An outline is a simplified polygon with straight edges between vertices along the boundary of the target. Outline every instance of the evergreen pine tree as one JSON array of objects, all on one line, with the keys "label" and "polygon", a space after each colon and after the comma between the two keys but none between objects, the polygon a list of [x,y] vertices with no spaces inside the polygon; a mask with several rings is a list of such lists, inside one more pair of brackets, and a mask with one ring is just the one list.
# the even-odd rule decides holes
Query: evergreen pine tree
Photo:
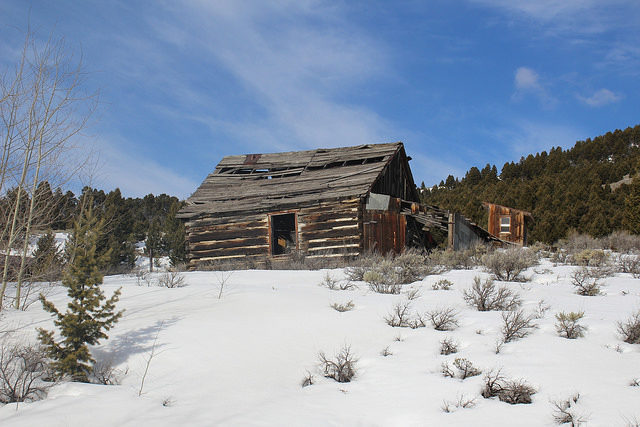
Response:
[{"label": "evergreen pine tree", "polygon": [[98,344],[99,340],[108,338],[106,333],[122,315],[123,311],[115,312],[115,305],[119,298],[121,290],[119,288],[107,301],[99,285],[104,280],[99,268],[109,255],[96,256],[97,243],[103,226],[94,216],[93,209],[90,207],[81,214],[73,229],[74,253],[72,260],[62,279],[62,285],[66,287],[70,300],[65,313],[61,313],[55,306],[42,295],[40,297],[44,309],[55,316],[54,324],[59,330],[62,339],[55,341],[54,332],[39,328],[39,339],[49,355],[53,360],[52,367],[57,376],[69,376],[75,381],[88,382],[88,375],[95,360],[91,356],[88,346]]},{"label": "evergreen pine tree", "polygon": [[32,273],[36,278],[46,280],[55,280],[59,274],[62,266],[62,257],[55,240],[55,236],[52,231],[49,231],[40,237],[37,242],[37,247],[33,255],[34,261],[32,269]]},{"label": "evergreen pine tree", "polygon": [[182,206],[181,202],[175,200],[171,205],[165,221],[164,233],[162,238],[165,250],[169,257],[172,266],[175,266],[186,261],[186,250],[185,245],[186,235],[184,225],[182,221],[175,217]]},{"label": "evergreen pine tree", "polygon": [[623,215],[623,224],[624,228],[633,234],[640,234],[640,177],[636,177],[630,187],[630,191],[625,199]]}]

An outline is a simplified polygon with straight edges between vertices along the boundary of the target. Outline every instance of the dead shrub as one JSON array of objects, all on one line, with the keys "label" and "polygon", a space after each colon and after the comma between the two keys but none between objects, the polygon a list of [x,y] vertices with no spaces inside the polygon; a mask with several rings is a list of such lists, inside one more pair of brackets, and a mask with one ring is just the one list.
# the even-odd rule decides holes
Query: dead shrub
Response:
[{"label": "dead shrub", "polygon": [[630,273],[635,278],[640,278],[640,255],[636,254],[620,254],[617,259],[617,266],[619,271],[623,273]]},{"label": "dead shrub", "polygon": [[[448,361],[442,364],[442,370],[443,376],[453,378],[458,378],[462,380],[471,377],[480,375],[482,372],[481,370],[474,366],[472,362],[465,358],[456,358],[453,363],[453,367],[449,365]],[[457,372],[452,369],[455,368]]]},{"label": "dead shrub", "polygon": [[587,328],[579,324],[579,322],[584,316],[584,310],[579,312],[568,312],[570,313],[560,312],[555,315],[556,321],[555,327],[559,336],[569,339],[574,339],[585,336],[583,335]]},{"label": "dead shrub", "polygon": [[344,312],[351,311],[355,306],[352,300],[347,301],[349,302],[341,303],[336,303],[338,302],[331,304],[332,308],[339,312]]},{"label": "dead shrub", "polygon": [[476,398],[468,398],[463,394],[461,394],[456,401],[450,401],[444,400],[441,408],[442,408],[443,412],[447,413],[451,413],[458,409],[463,408],[473,408],[476,404]]},{"label": "dead shrub", "polygon": [[485,374],[483,380],[484,385],[481,394],[484,398],[492,398],[497,396],[503,389],[504,385],[507,380],[501,373],[501,370],[493,370],[493,369]]},{"label": "dead shrub", "polygon": [[158,286],[168,288],[180,288],[186,286],[185,279],[184,275],[177,271],[171,270],[162,274],[157,280]]},{"label": "dead shrub", "polygon": [[122,370],[115,368],[111,360],[107,359],[96,362],[93,366],[89,378],[92,383],[107,385],[119,385],[124,377],[128,374],[128,369]]},{"label": "dead shrub", "polygon": [[630,381],[629,385],[633,387],[639,387],[640,385],[640,378],[635,378]]},{"label": "dead shrub", "polygon": [[474,276],[474,283],[470,289],[463,291],[463,299],[471,306],[476,307],[478,311],[489,311],[493,310],[500,311],[517,309],[523,303],[517,293],[505,286],[497,287],[492,279],[488,279],[483,282],[479,276]]},{"label": "dead shrub", "polygon": [[5,339],[0,344],[0,403],[27,402],[39,400],[45,397],[48,389],[54,384],[47,381],[51,375],[45,350],[38,345],[26,345],[10,343]]},{"label": "dead shrub", "polygon": [[383,318],[388,325],[394,327],[408,327],[408,321],[410,317],[410,309],[411,305],[410,302],[406,302],[402,303],[398,302],[393,308],[392,312]]},{"label": "dead shrub", "polygon": [[608,254],[601,249],[584,249],[572,255],[570,261],[574,264],[580,266],[589,266],[593,267],[600,266],[604,265],[608,260]]},{"label": "dead shrub", "polygon": [[583,296],[598,296],[601,292],[601,285],[598,278],[593,276],[592,271],[587,267],[582,267],[574,271],[571,275],[571,283],[576,289],[576,293]]},{"label": "dead shrub", "polygon": [[441,279],[432,285],[432,289],[435,290],[450,290],[453,285],[454,284],[450,281],[446,279]]},{"label": "dead shrub", "polygon": [[587,249],[602,249],[602,242],[600,242],[596,239],[586,234],[580,234],[575,231],[571,231],[566,239],[562,239],[557,242],[557,246],[562,249],[571,254]]},{"label": "dead shrub", "polygon": [[511,404],[528,404],[532,403],[531,396],[537,392],[537,390],[522,379],[516,380],[509,380],[505,382],[501,390],[498,394],[498,400]]},{"label": "dead shrub", "polygon": [[502,250],[487,254],[482,257],[482,262],[486,269],[494,275],[496,279],[504,281],[529,281],[521,275],[526,269],[532,267],[538,263],[537,255],[528,249],[524,248],[510,248],[506,250]]},{"label": "dead shrub", "polygon": [[387,356],[393,355],[393,354],[390,349],[388,345],[387,347],[386,347],[382,350],[380,354],[384,357],[389,357]]},{"label": "dead shrub", "polygon": [[547,312],[551,309],[550,305],[546,303],[544,299],[540,299],[538,302],[534,315],[536,319],[540,319],[544,318]]},{"label": "dead shrub", "polygon": [[301,382],[301,386],[302,388],[310,386],[314,384],[315,380],[313,375],[307,370],[306,373]]},{"label": "dead shrub", "polygon": [[331,290],[351,290],[357,288],[351,281],[347,280],[341,280],[333,278],[329,272],[325,272],[323,279],[319,285],[327,288]]},{"label": "dead shrub", "polygon": [[640,309],[634,313],[627,319],[623,321],[617,323],[617,331],[622,337],[624,341],[630,344],[640,344]]},{"label": "dead shrub", "polygon": [[565,424],[569,424],[573,427],[576,427],[586,422],[586,418],[577,414],[575,408],[581,394],[577,393],[572,396],[564,400],[550,402],[554,408],[552,416],[555,422],[560,425]]},{"label": "dead shrub", "polygon": [[413,301],[421,297],[422,296],[419,288],[413,288],[411,289],[405,293],[407,300],[412,301]]},{"label": "dead shrub", "polygon": [[346,345],[335,355],[334,359],[327,358],[324,352],[320,352],[318,356],[320,363],[320,367],[325,377],[334,379],[336,381],[341,383],[350,382],[356,375],[357,371],[356,366],[358,359],[352,354],[350,345]]},{"label": "dead shrub", "polygon": [[535,316],[528,315],[521,309],[515,311],[507,311],[502,313],[503,326],[501,330],[504,343],[523,338],[530,334],[533,329],[537,327],[533,321]]},{"label": "dead shrub", "polygon": [[148,273],[147,269],[141,268],[135,268],[132,273],[133,277],[135,277],[137,286],[143,286],[143,285],[148,287],[152,285],[152,283],[149,272]]},{"label": "dead shrub", "polygon": [[458,352],[458,349],[459,345],[453,338],[447,337],[440,342],[440,354],[443,355],[448,355],[453,354]]},{"label": "dead shrub", "polygon": [[431,310],[426,313],[427,318],[433,325],[434,329],[441,331],[447,331],[455,329],[459,324],[457,317],[458,313],[455,308],[451,307],[447,307],[445,308],[438,308]]},{"label": "dead shrub", "polygon": [[384,317],[385,322],[390,326],[395,327],[408,327],[412,329],[420,328],[426,326],[423,316],[418,313],[410,314],[411,303],[409,301],[402,303],[400,302],[395,305],[391,313]]},{"label": "dead shrub", "polygon": [[633,235],[626,231],[614,231],[608,236],[602,239],[605,243],[605,247],[613,251],[621,253],[626,253],[640,249],[640,236],[636,235]]},{"label": "dead shrub", "polygon": [[482,371],[474,366],[472,362],[465,358],[456,358],[452,364],[458,369],[459,373],[459,378],[464,379],[471,377],[481,375]]}]

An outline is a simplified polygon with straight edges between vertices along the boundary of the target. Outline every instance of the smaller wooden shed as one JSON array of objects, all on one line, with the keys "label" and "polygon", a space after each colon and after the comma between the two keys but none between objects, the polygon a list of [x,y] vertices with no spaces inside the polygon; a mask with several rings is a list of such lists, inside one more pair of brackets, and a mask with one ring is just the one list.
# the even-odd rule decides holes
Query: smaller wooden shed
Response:
[{"label": "smaller wooden shed", "polygon": [[504,241],[523,246],[527,245],[527,226],[528,222],[533,220],[532,214],[526,211],[487,202],[483,202],[483,206],[488,209],[488,232],[493,235]]}]

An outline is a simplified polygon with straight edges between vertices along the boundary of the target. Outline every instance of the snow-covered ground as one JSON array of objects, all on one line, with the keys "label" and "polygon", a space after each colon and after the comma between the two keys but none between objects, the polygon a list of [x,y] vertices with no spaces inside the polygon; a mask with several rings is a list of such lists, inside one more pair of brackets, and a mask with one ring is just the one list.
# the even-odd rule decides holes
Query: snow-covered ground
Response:
[{"label": "snow-covered ground", "polygon": [[[542,299],[550,308],[529,337],[505,344],[497,355],[495,349],[502,322],[500,312],[479,312],[465,304],[461,292],[471,286],[474,276],[490,277],[482,269],[456,270],[427,278],[410,286],[421,289],[421,297],[412,302],[413,311],[423,312],[436,307],[455,306],[459,312],[460,327],[444,333],[429,327],[414,329],[389,327],[383,319],[397,302],[407,300],[405,295],[384,295],[371,292],[363,282],[356,290],[333,291],[318,285],[327,271],[280,271],[184,272],[186,287],[170,289],[137,285],[134,276],[107,276],[103,287],[107,296],[120,287],[124,289],[118,307],[127,311],[110,333],[110,339],[93,349],[97,360],[109,359],[126,374],[119,386],[66,383],[53,387],[44,401],[0,406],[0,426],[175,426],[179,425],[342,426],[348,425],[371,426],[529,426],[554,425],[552,401],[561,401],[579,392],[580,398],[574,409],[592,426],[623,426],[640,418],[640,387],[629,386],[632,379],[640,377],[640,345],[625,344],[616,332],[616,323],[640,308],[640,280],[623,273],[604,279],[604,294],[590,297],[576,295],[569,279],[573,266],[554,266],[547,260],[527,272],[531,282],[507,284],[519,292],[529,313],[537,310]],[[481,397],[482,375],[462,380],[443,377],[441,370],[443,362],[451,362],[457,357],[465,357],[484,372],[497,367],[508,377],[524,379],[538,390],[531,404],[514,405]],[[339,383],[323,377],[318,368],[318,352],[323,351],[330,356],[347,344],[359,358],[357,375],[351,383]],[[22,326],[26,338],[34,339],[36,327],[52,328],[51,318],[35,303],[26,312],[6,311],[2,323]],[[585,338],[571,340],[556,335],[554,314],[560,311],[584,311]],[[457,401],[460,396],[476,399],[475,406],[447,413],[442,410],[443,401]],[[440,342],[447,336],[461,343],[458,354],[440,355]],[[61,308],[67,298],[63,288],[58,288],[48,297]],[[339,313],[329,305],[352,300],[356,307],[351,311]],[[432,290],[432,284],[445,277],[455,284],[451,290]],[[155,351],[140,397],[141,379],[156,339]],[[309,370],[316,383],[302,389],[301,382]],[[332,277],[344,277],[342,270],[330,270]],[[220,282],[227,281],[219,300]],[[392,354],[385,357],[380,352],[387,347]]]}]

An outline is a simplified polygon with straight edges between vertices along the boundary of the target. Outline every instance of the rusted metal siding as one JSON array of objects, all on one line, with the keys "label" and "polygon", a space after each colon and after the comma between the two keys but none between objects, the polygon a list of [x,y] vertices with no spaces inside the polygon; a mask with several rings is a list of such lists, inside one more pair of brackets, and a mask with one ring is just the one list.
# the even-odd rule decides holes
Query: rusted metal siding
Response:
[{"label": "rusted metal siding", "polygon": [[[489,210],[488,229],[489,233],[493,234],[503,240],[520,245],[521,246],[526,244],[526,219],[525,212],[520,210],[510,208],[494,204],[487,204]],[[506,233],[501,231],[501,217],[510,217],[510,232]]]},{"label": "rusted metal siding", "polygon": [[362,243],[364,251],[376,251],[385,254],[391,252],[398,254],[406,247],[406,237],[407,223],[406,216],[400,213],[401,203],[401,199],[391,198],[390,203],[389,210],[384,211],[380,210],[369,210],[363,209],[363,241]]}]

